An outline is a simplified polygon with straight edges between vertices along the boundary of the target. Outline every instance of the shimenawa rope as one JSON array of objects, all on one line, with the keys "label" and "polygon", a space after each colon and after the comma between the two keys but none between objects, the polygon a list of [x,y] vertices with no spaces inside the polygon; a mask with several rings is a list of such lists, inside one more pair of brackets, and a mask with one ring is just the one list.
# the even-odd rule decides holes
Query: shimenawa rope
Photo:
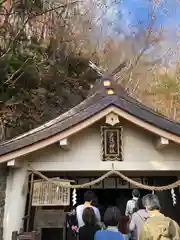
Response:
[{"label": "shimenawa rope", "polygon": [[[93,185],[97,184],[110,176],[114,174],[119,176],[119,177],[132,184],[139,188],[140,188],[151,191],[161,191],[168,190],[179,187],[180,185],[180,180],[177,181],[171,184],[164,186],[150,186],[139,183],[129,178],[120,172],[115,170],[114,169],[114,168],[108,172],[100,177],[92,181],[78,185],[67,185],[66,187],[69,188],[75,189],[80,188],[87,188]],[[51,179],[50,179],[38,171],[34,169],[29,165],[29,170],[43,179],[60,187],[65,187],[65,186],[60,183],[61,182],[54,181]]]}]

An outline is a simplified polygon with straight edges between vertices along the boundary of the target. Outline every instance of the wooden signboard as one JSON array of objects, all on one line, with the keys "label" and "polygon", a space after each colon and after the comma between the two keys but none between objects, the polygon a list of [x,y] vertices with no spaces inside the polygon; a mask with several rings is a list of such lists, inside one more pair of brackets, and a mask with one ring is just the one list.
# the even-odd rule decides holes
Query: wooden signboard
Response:
[{"label": "wooden signboard", "polygon": [[122,132],[122,128],[121,126],[113,127],[106,126],[102,126],[101,128],[101,132],[102,150],[102,160],[105,161],[122,161],[122,148],[121,150],[122,142],[121,138]]},{"label": "wooden signboard", "polygon": [[59,182],[65,187],[62,187],[61,187],[55,184],[42,180],[34,182],[33,188],[32,205],[33,206],[69,206],[70,204],[70,188],[68,188],[65,186],[70,185],[70,182],[62,182],[59,180],[53,180]]},{"label": "wooden signboard", "polygon": [[104,188],[107,189],[111,189],[116,188],[116,178],[107,178],[105,179],[104,180]]},{"label": "wooden signboard", "polygon": [[128,182],[120,178],[117,178],[117,188],[120,189],[129,189],[130,185]]}]

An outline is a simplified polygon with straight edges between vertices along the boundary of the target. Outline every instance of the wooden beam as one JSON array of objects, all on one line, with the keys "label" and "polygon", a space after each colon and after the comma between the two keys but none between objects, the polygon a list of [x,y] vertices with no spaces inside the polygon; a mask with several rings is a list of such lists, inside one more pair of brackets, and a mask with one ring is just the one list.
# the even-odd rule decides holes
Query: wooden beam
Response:
[{"label": "wooden beam", "polygon": [[162,149],[168,145],[169,145],[169,140],[165,138],[161,137],[159,137],[156,142],[155,145],[156,149],[158,150]]},{"label": "wooden beam", "polygon": [[59,144],[61,147],[62,148],[66,150],[70,150],[70,143],[68,139],[66,138],[61,140],[60,139]]},{"label": "wooden beam", "polygon": [[11,160],[7,162],[7,166],[10,167],[16,168],[20,167],[20,162],[14,159]]}]

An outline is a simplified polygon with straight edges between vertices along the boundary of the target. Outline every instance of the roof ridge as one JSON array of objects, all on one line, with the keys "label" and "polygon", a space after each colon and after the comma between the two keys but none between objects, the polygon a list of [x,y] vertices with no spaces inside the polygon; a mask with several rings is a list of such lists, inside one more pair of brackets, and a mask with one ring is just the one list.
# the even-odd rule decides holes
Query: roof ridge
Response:
[{"label": "roof ridge", "polygon": [[136,105],[142,109],[150,112],[157,116],[165,119],[170,122],[180,124],[180,122],[177,121],[169,118],[163,114],[160,113],[155,110],[151,107],[142,103],[142,102],[138,100],[132,96],[129,96],[127,93],[127,97],[129,98],[125,98],[121,96],[119,96],[119,97],[131,103],[134,103],[132,102],[136,103]]},{"label": "roof ridge", "polygon": [[10,152],[14,151],[42,140],[48,138],[73,126],[80,123],[90,117],[96,114],[109,106],[113,105],[134,116],[148,123],[166,131],[180,137],[180,123],[176,122],[157,112],[150,107],[145,105],[133,97],[129,95],[129,92],[124,88],[110,75],[104,75],[101,79],[98,84],[99,87],[94,88],[95,92],[90,95],[85,99],[77,105],[53,119],[45,123],[40,126],[35,128],[12,139],[6,141],[0,144],[0,155],[4,155]]}]

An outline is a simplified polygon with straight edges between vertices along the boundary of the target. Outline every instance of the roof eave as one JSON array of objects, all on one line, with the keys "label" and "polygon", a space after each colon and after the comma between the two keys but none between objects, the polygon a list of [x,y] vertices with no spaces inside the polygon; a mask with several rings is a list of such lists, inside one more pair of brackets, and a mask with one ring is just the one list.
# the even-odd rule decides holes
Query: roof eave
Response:
[{"label": "roof eave", "polygon": [[164,130],[158,128],[134,116],[114,105],[117,105],[113,103],[108,106],[96,114],[86,119],[78,124],[76,124],[67,129],[62,131],[55,135],[39,141],[35,143],[22,148],[21,149],[10,152],[1,156],[0,157],[0,162],[5,162],[16,158],[33,152],[46,147],[50,145],[55,143],[60,140],[68,137],[79,132],[80,131],[90,126],[104,117],[108,114],[112,112],[113,112],[132,123],[153,133],[157,135],[161,136],[179,144],[180,144],[180,136],[175,135]]}]

